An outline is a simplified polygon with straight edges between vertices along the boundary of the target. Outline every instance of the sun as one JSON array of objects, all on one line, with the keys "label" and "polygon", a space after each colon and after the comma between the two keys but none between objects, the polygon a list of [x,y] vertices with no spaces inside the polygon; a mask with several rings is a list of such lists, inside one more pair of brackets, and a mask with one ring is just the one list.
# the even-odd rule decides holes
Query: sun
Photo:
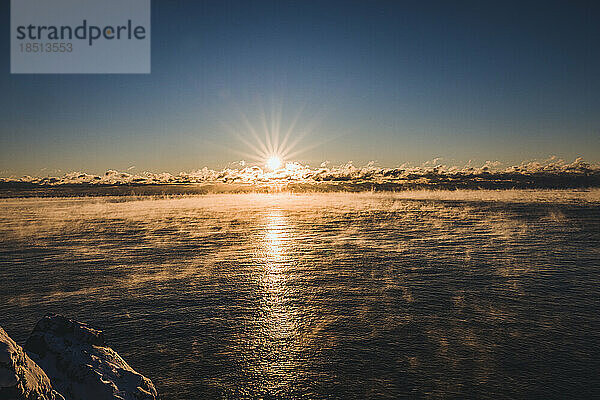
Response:
[{"label": "sun", "polygon": [[280,157],[276,155],[272,155],[274,156],[269,157],[266,162],[266,167],[274,171],[282,167],[282,161]]},{"label": "sun", "polygon": [[294,167],[296,157],[303,153],[321,145],[325,142],[312,140],[310,145],[299,147],[302,140],[308,135],[314,133],[319,122],[316,117],[304,121],[301,117],[302,107],[293,115],[283,118],[283,103],[273,100],[270,113],[265,112],[263,105],[258,102],[258,109],[254,110],[255,118],[249,117],[239,109],[239,118],[223,122],[221,125],[248,148],[244,150],[228,147],[229,150],[243,157],[240,161],[242,166],[248,163],[252,168],[257,167],[264,173],[269,173],[270,177],[277,177],[281,171],[286,171]]}]

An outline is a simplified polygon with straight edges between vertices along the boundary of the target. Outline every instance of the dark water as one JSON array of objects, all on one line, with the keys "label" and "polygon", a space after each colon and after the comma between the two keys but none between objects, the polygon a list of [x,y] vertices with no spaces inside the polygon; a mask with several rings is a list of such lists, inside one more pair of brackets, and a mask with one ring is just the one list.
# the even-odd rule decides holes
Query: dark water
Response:
[{"label": "dark water", "polygon": [[48,312],[62,313],[104,329],[108,342],[136,369],[152,379],[164,399],[244,398],[321,399],[413,398],[588,398],[600,396],[600,191],[532,191],[377,194],[217,195],[171,199],[112,198],[0,200],[0,323],[21,345],[37,320]]}]

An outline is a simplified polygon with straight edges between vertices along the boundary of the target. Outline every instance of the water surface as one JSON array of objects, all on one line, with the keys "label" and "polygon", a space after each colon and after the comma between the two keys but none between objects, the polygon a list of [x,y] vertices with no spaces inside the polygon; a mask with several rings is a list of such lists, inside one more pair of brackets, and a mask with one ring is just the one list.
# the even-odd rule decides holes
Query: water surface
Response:
[{"label": "water surface", "polygon": [[166,198],[132,197],[49,199],[0,199],[0,324],[22,345],[37,319],[50,312],[61,313],[104,329],[108,342],[136,369],[152,379],[164,399],[243,398],[322,399],[425,397],[543,398],[588,397],[600,395],[600,191],[483,191],[329,194],[227,194]]}]

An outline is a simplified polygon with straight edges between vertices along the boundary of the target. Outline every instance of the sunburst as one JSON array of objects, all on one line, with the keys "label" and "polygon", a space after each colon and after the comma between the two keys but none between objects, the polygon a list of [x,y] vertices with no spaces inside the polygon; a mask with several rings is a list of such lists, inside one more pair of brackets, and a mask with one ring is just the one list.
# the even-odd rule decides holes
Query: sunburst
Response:
[{"label": "sunburst", "polygon": [[224,124],[225,128],[245,146],[247,150],[229,149],[250,162],[274,172],[287,167],[288,163],[294,163],[296,157],[305,152],[321,145],[325,141],[313,141],[309,145],[300,146],[304,138],[313,133],[318,125],[318,118],[312,118],[303,124],[302,117],[303,109],[299,109],[291,119],[284,121],[281,102],[273,106],[268,116],[261,106],[258,115],[258,123],[252,124],[246,113],[238,109],[240,116],[238,127],[230,124]]}]

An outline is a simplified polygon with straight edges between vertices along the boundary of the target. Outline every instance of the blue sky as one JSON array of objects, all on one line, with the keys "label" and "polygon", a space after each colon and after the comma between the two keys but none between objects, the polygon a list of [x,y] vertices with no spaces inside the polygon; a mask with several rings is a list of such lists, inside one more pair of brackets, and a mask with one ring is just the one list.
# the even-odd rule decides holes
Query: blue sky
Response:
[{"label": "blue sky", "polygon": [[385,166],[422,162],[439,156],[456,165],[468,161],[498,160],[509,163],[555,155],[566,158],[581,156],[592,162],[600,161],[600,51],[596,43],[600,33],[600,7],[591,2],[479,2],[237,1],[152,1],[152,73],[148,75],[10,75],[9,51],[9,1],[3,0],[0,7],[4,31],[0,43],[3,56],[0,66],[0,175],[24,174],[43,175],[71,171],[101,172],[109,168],[177,172],[205,167],[220,168],[243,158],[237,151],[251,152],[231,131],[251,139],[241,122],[243,113],[259,131],[263,113],[270,121],[272,108],[282,109],[282,126],[287,126],[301,110],[293,137],[310,125],[314,127],[296,147],[310,148],[293,159],[315,165],[322,161],[366,163],[372,159]]}]

